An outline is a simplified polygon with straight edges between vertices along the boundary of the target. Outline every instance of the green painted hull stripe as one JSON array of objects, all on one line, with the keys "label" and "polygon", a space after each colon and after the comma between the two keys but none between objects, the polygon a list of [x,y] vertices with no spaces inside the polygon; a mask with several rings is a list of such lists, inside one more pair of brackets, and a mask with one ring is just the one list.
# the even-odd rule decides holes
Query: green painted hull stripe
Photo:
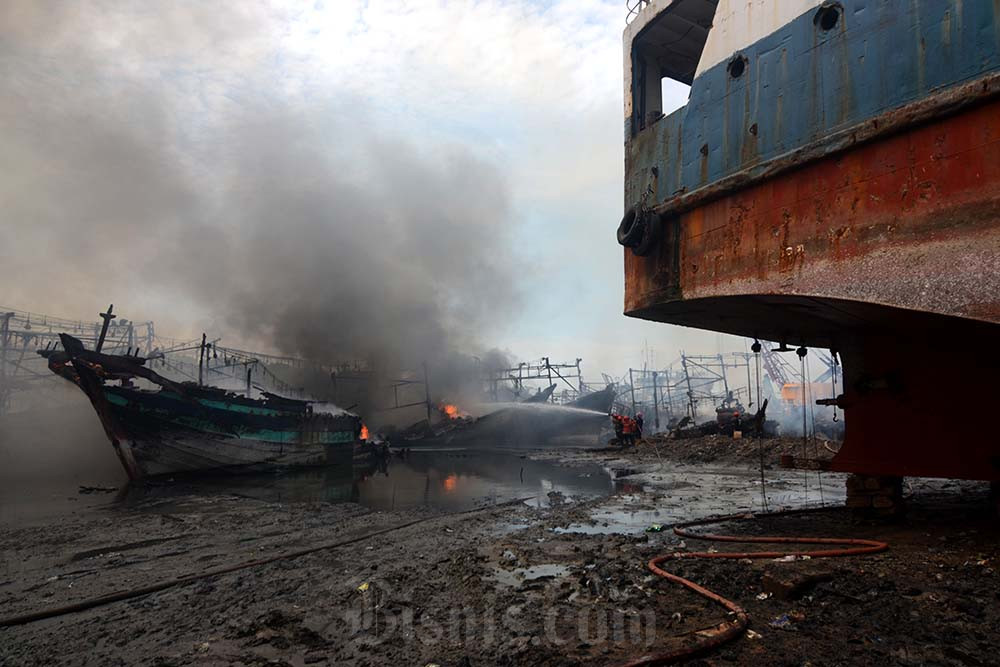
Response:
[{"label": "green painted hull stripe", "polygon": [[[337,444],[353,442],[355,438],[353,431],[296,431],[261,429],[232,432],[216,430],[211,422],[194,418],[178,416],[170,417],[162,411],[149,410],[139,407],[137,412],[153,415],[166,422],[181,425],[208,434],[232,438],[249,439],[266,443],[283,444]],[[121,407],[128,407],[129,401],[125,398],[113,393],[105,393],[110,404]]]}]

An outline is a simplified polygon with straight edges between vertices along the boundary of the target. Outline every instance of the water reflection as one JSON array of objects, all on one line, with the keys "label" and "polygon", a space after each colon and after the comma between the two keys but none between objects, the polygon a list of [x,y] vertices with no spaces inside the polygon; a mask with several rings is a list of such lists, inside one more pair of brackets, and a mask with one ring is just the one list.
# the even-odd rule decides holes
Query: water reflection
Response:
[{"label": "water reflection", "polygon": [[615,484],[607,470],[595,464],[566,467],[552,463],[521,458],[515,451],[414,451],[405,457],[396,457],[367,468],[328,468],[274,474],[219,477],[178,478],[130,486],[120,499],[123,504],[160,506],[172,498],[226,494],[279,503],[322,502],[334,503],[353,502],[378,510],[395,510],[426,506],[452,511],[521,498],[537,506],[548,505],[557,494],[569,499],[605,496],[615,491]]}]

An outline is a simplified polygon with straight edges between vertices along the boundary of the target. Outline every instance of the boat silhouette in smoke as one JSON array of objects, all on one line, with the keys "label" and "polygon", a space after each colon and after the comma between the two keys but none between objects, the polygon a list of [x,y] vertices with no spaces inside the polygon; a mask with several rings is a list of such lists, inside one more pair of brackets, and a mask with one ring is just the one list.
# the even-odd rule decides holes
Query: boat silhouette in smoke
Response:
[{"label": "boat silhouette in smoke", "polygon": [[[348,466],[374,457],[374,448],[361,440],[362,422],[359,416],[333,408],[327,411],[313,402],[291,399],[263,391],[260,399],[192,382],[177,383],[149,369],[143,356],[112,355],[86,349],[81,341],[67,334],[60,334],[63,349],[39,350],[52,372],[76,384],[88,396],[121,463],[132,480],[157,475],[210,471],[237,472],[288,467]],[[155,389],[138,388],[137,379],[153,384]]]},{"label": "boat silhouette in smoke", "polygon": [[598,446],[601,434],[610,424],[607,412],[558,404],[527,402],[515,403],[491,404],[487,413],[477,418],[469,416],[446,417],[435,423],[422,420],[400,431],[387,433],[392,444],[405,447],[437,447],[441,446],[479,449],[495,447],[510,448],[526,448],[560,446]]}]

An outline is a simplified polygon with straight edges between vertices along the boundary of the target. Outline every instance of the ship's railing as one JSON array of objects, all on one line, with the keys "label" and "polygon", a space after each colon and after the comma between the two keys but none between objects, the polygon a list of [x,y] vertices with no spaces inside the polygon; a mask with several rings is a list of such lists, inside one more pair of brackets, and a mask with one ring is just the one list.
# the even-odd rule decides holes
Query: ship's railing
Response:
[{"label": "ship's railing", "polygon": [[630,23],[642,10],[646,6],[650,4],[651,0],[626,0],[626,6],[627,10],[626,23]]}]

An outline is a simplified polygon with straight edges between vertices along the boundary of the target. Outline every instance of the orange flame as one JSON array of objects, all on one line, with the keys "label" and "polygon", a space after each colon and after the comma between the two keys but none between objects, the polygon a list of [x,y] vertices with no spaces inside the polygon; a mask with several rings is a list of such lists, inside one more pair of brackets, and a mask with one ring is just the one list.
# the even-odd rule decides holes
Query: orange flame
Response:
[{"label": "orange flame", "polygon": [[442,403],[437,407],[442,413],[450,419],[457,419],[465,415],[457,406],[452,404]]},{"label": "orange flame", "polygon": [[369,436],[369,430],[366,425],[362,424],[360,435],[360,439],[364,441],[368,440]]}]

